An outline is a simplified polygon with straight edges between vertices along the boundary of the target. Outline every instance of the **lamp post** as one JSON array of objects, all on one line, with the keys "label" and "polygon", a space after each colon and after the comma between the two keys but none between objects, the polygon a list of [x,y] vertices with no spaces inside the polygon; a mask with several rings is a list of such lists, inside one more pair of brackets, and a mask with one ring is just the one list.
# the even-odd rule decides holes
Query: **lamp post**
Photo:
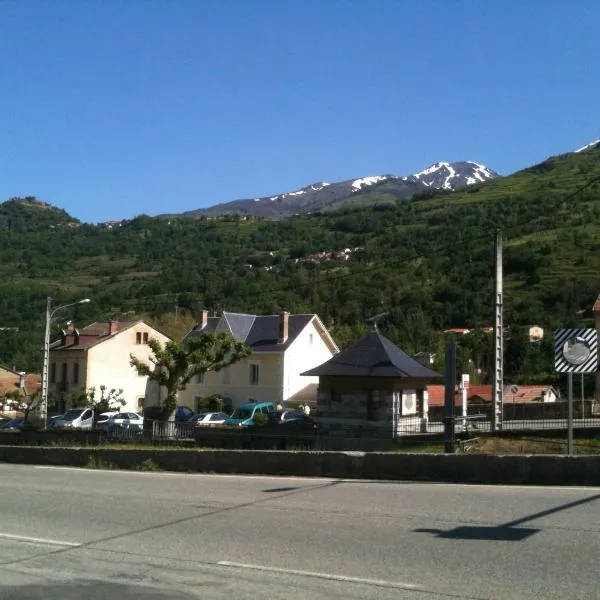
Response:
[{"label": "lamp post", "polygon": [[50,337],[51,321],[54,315],[61,310],[73,306],[90,302],[89,298],[82,299],[76,302],[52,308],[52,299],[48,295],[46,303],[45,329],[42,382],[40,416],[45,429],[47,421],[48,397],[48,375],[50,346]]}]

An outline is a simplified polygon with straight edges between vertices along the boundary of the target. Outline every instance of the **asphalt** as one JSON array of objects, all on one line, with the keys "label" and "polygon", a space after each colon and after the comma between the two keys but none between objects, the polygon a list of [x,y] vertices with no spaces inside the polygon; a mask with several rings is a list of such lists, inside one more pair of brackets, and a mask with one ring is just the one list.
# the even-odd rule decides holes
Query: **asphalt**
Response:
[{"label": "asphalt", "polygon": [[312,479],[126,472],[0,465],[0,599],[98,600],[105,598],[159,600],[274,598],[404,599],[455,598],[599,598],[597,562],[600,555],[600,488],[501,487]]}]

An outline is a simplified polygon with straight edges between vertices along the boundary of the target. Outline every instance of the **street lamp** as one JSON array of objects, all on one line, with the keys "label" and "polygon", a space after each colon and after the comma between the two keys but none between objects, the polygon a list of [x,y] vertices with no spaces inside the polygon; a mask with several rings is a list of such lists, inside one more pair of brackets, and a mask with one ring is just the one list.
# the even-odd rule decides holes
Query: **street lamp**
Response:
[{"label": "street lamp", "polygon": [[42,382],[40,416],[45,429],[47,421],[48,397],[48,376],[50,345],[50,335],[51,321],[54,315],[61,310],[73,306],[90,302],[89,298],[82,299],[76,302],[71,303],[53,308],[51,304],[52,300],[48,295],[46,305],[45,330],[44,349],[42,378]]}]

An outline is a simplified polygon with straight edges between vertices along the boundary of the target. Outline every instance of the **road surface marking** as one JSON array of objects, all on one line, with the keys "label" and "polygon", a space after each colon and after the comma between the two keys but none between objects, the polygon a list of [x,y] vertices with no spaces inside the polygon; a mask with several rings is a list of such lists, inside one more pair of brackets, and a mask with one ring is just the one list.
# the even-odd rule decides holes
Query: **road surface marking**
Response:
[{"label": "road surface marking", "polygon": [[77,543],[51,539],[8,534],[4,533],[0,533],[0,539],[12,540],[16,541],[33,543],[66,547],[78,547],[83,544]]},{"label": "road surface marking", "polygon": [[368,585],[380,587],[408,589],[420,589],[424,586],[409,583],[394,581],[380,580],[347,576],[342,575],[291,569],[282,568],[225,561],[220,561],[216,563],[219,566],[259,571],[300,576],[351,583]]}]

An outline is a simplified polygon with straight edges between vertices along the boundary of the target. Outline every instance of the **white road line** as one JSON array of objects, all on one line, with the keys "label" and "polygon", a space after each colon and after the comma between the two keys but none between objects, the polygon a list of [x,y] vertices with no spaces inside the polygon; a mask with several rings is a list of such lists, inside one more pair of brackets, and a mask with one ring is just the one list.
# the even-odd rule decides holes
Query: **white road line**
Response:
[{"label": "white road line", "polygon": [[265,566],[225,561],[220,561],[216,563],[218,566],[267,572],[292,575],[351,583],[368,585],[380,587],[404,589],[422,589],[421,585],[402,582],[353,577],[335,574],[308,571]]},{"label": "white road line", "polygon": [[78,547],[82,545],[79,543],[70,542],[59,540],[55,540],[51,539],[17,535],[4,533],[0,533],[0,539],[12,540],[21,542],[25,542],[39,544],[58,546],[65,547]]}]

